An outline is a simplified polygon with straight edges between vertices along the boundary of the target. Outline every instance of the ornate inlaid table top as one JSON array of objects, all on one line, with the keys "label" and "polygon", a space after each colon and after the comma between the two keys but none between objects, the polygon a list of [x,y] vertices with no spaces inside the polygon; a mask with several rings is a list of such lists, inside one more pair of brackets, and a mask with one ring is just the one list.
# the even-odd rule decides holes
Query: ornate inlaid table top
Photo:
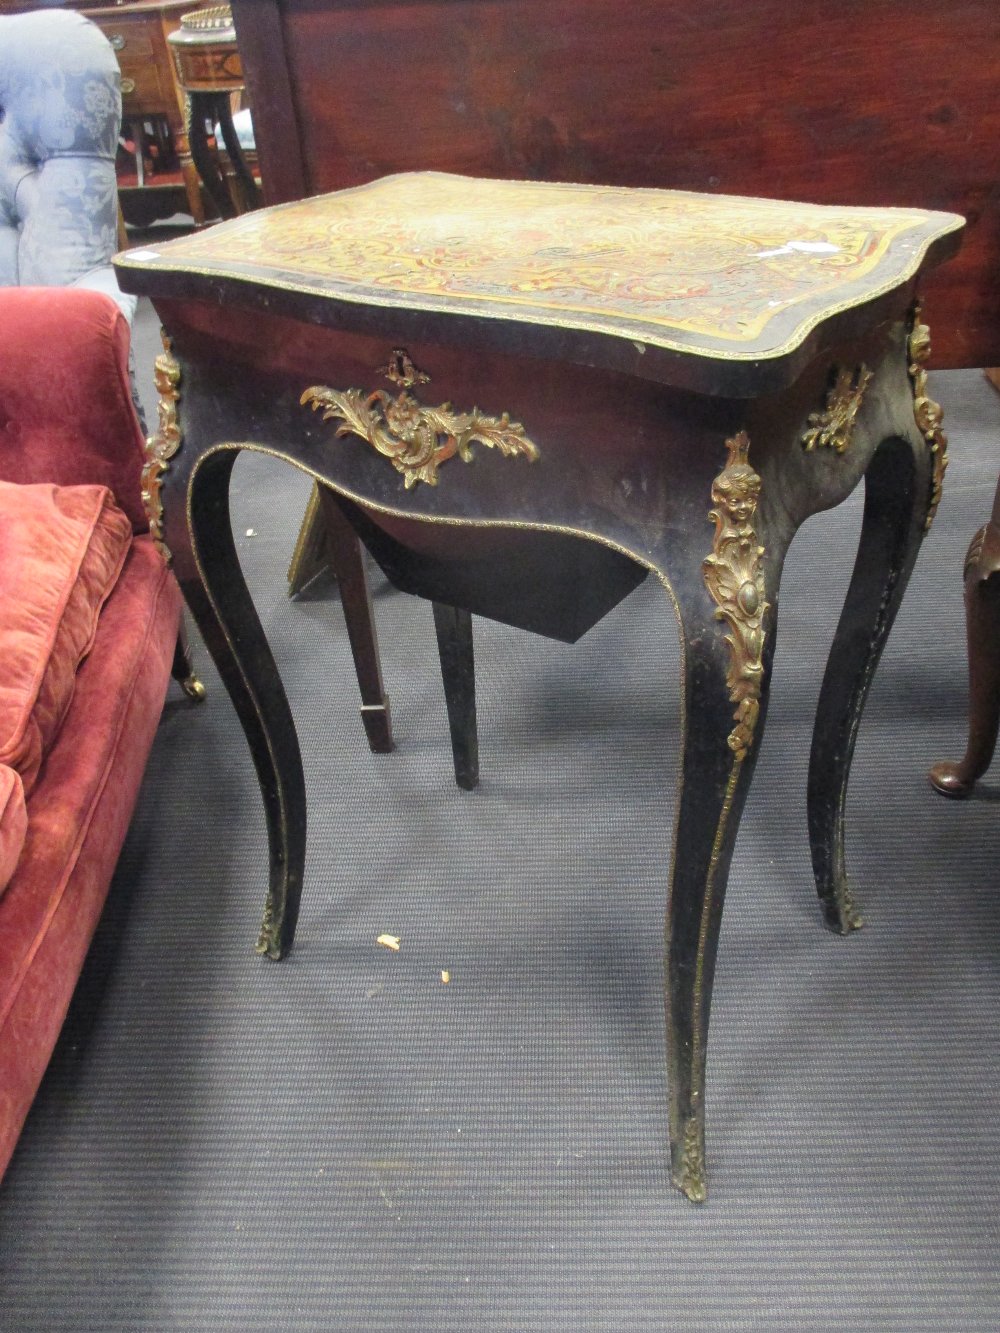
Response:
[{"label": "ornate inlaid table top", "polygon": [[[120,268],[185,271],[324,296],[341,302],[584,331],[658,348],[727,360],[756,360],[786,356],[829,316],[864,304],[910,280],[937,245],[964,225],[959,215],[915,209],[840,208],[674,191],[469,178],[439,172],[394,175],[360,187],[263,210],[152,250],[132,251],[118,259]],[[143,286],[139,273],[129,273],[129,285]]]}]

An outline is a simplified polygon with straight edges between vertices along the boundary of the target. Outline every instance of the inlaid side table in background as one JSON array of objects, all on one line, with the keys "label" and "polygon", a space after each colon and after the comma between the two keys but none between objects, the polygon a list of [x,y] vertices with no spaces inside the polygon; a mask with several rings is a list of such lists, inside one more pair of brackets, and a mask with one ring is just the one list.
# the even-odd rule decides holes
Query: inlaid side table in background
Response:
[{"label": "inlaid side table in background", "polygon": [[817,886],[827,925],[846,934],[862,922],[844,865],[844,801],[864,697],[940,494],[946,459],[940,411],[927,394],[928,333],[916,303],[920,271],[957,250],[961,218],[922,210],[833,208],[677,192],[485,180],[420,172],[257,212],[156,249],[132,250],[117,262],[122,287],[152,298],[165,328],[166,349],[159,363],[161,429],[151,443],[145,485],[150,519],[241,717],[257,766],[269,827],[271,876],[258,948],[277,959],[291,947],[302,881],[306,799],[299,749],[286,696],[240,571],[228,517],[229,474],[243,448],[283,458],[319,480],[396,586],[435,602],[454,735],[473,739],[470,612],[573,642],[651,572],[678,618],[684,650],[684,737],[678,815],[667,909],[667,1015],[672,1179],[691,1200],[704,1199],[705,1052],[719,927],[731,853],[764,726],[782,565],[796,530],[808,516],[844,500],[864,476],[867,492],[858,559],[820,693],[808,783],[809,828]]},{"label": "inlaid side table in background", "polygon": [[[218,5],[184,14],[178,27],[170,34],[168,40],[175,64],[177,83],[186,99],[188,140],[194,165],[221,218],[228,218],[260,206],[262,201],[260,191],[245,158],[233,121],[231,97],[244,89],[243,72],[229,5]],[[217,153],[209,142],[208,125],[219,127],[232,170],[232,190],[226,174],[221,170]]]}]

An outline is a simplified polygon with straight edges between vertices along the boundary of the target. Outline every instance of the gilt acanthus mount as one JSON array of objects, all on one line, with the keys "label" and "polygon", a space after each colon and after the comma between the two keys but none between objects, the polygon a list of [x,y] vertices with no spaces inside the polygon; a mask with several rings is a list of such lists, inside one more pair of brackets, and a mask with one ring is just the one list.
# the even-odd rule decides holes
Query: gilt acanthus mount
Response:
[{"label": "gilt acanthus mount", "polygon": [[716,605],[715,617],[726,622],[730,659],[727,680],[731,701],[737,705],[734,717],[736,724],[727,741],[738,761],[744,760],[752,743],[759,713],[765,637],[763,621],[770,604],[765,600],[765,583],[762,563],[764,548],[759,545],[754,523],[761,487],[761,478],[748,463],[749,438],[743,430],[726,442],[730,461],[712,484],[713,508],[708,516],[716,525],[712,552],[702,563],[706,586]]},{"label": "gilt acanthus mount", "polygon": [[805,451],[812,451],[818,448],[829,448],[842,455],[851,445],[855,424],[862,402],[865,390],[872,378],[872,371],[862,363],[856,369],[837,367],[823,410],[809,414],[806,430],[801,438]]},{"label": "gilt acanthus mount", "polygon": [[931,458],[931,487],[925,529],[930,528],[941,498],[945,472],[948,466],[947,437],[942,428],[943,408],[928,395],[926,364],[931,354],[930,330],[928,326],[920,321],[921,308],[918,302],[913,308],[907,346],[908,358],[908,371],[914,393],[914,414],[917,426],[926,441]]},{"label": "gilt acanthus mount", "polygon": [[145,460],[141,476],[141,498],[148,519],[150,533],[155,545],[167,563],[171,563],[171,554],[164,540],[162,499],[161,494],[163,476],[168,469],[170,460],[181,446],[182,437],[177,415],[181,372],[179,364],[173,354],[170,340],[161,329],[161,339],[164,351],[154,361],[154,380],[158,395],[158,426],[156,431],[146,439]]},{"label": "gilt acanthus mount", "polygon": [[504,456],[522,456],[533,462],[540,456],[537,446],[526,436],[523,424],[512,420],[506,411],[499,417],[485,415],[475,407],[469,412],[456,412],[448,402],[435,407],[422,404],[411,391],[416,384],[429,382],[429,375],[417,370],[405,350],[395,349],[387,366],[380,372],[400,387],[396,397],[381,389],[369,393],[353,388],[343,391],[317,385],[304,390],[300,402],[322,412],[323,421],[339,421],[335,436],[355,435],[366,441],[402,474],[407,491],[420,481],[436,486],[440,465],[457,454],[465,462],[472,462],[474,442],[499,450]]}]

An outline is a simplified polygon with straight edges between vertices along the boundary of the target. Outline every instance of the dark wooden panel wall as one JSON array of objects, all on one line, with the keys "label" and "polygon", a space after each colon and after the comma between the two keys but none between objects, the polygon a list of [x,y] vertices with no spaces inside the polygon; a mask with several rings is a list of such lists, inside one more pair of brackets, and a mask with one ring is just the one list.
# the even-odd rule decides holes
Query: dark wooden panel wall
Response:
[{"label": "dark wooden panel wall", "polygon": [[960,211],[970,222],[963,253],[927,282],[927,316],[935,335],[935,366],[1000,364],[1000,0],[234,0],[233,9],[254,112],[262,174],[271,202],[356,184],[394,171],[436,169],[475,174],[650,186],[788,198],[827,203],[916,205]]}]

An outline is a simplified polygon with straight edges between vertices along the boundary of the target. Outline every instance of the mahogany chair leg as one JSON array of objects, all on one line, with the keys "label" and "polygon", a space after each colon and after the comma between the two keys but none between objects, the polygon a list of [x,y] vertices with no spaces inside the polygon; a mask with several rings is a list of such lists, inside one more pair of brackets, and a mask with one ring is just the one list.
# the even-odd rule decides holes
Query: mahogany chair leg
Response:
[{"label": "mahogany chair leg", "polygon": [[1000,571],[993,567],[1000,544],[1000,530],[992,522],[975,534],[965,564],[965,595],[969,672],[969,734],[965,756],[958,762],[942,761],[929,771],[930,784],[942,795],[960,799],[969,796],[977,779],[985,773],[992,760],[1000,727]]},{"label": "mahogany chair leg", "polygon": [[336,496],[328,487],[320,486],[318,490],[320,516],[333,566],[337,574],[347,629],[362,699],[361,716],[370,748],[374,753],[387,753],[393,750],[389,699],[384,690],[371,596],[364,567],[361,544],[353,528],[340,508]]},{"label": "mahogany chair leg", "polygon": [[201,703],[206,697],[205,686],[196,674],[186,624],[182,618],[179,628],[171,674],[192,701]]}]

